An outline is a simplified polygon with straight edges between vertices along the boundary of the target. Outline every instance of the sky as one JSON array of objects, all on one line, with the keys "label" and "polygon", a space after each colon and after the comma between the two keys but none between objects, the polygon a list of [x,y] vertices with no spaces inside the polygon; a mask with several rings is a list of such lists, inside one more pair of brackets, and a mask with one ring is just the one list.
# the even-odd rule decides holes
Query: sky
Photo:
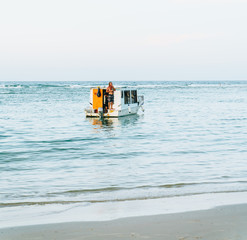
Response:
[{"label": "sky", "polygon": [[0,81],[80,81],[165,80],[247,80],[247,33],[246,29],[247,17],[247,0],[123,0],[45,0],[7,0],[1,2],[0,11]]}]

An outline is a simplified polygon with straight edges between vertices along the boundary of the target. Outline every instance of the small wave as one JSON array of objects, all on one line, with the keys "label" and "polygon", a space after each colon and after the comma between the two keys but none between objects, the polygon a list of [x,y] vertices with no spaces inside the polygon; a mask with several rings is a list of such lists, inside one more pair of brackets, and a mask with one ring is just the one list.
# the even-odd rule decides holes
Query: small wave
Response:
[{"label": "small wave", "polygon": [[[189,186],[206,185],[224,184],[227,182],[221,181],[210,181],[206,182],[199,182],[201,183],[194,182],[182,183],[166,184],[154,186],[150,185],[145,185],[134,187],[108,187],[104,188],[88,189],[79,189],[71,190],[60,192],[51,192],[47,194],[49,195],[57,195],[76,194],[74,195],[85,193],[112,192],[126,190],[136,190],[138,191],[140,189],[157,189],[161,188],[165,189],[176,188],[180,188]],[[247,181],[229,181],[226,183],[240,183],[244,184],[247,183]]]},{"label": "small wave", "polygon": [[145,85],[141,84],[133,85],[117,85],[116,83],[116,87],[119,88],[138,88],[149,89],[164,88],[183,88],[184,86],[179,85],[175,85],[159,84],[149,84]]},{"label": "small wave", "polygon": [[99,139],[99,137],[94,137],[95,136],[86,138],[78,137],[77,137],[65,139],[58,139],[50,140],[34,141],[25,141],[25,143],[38,144],[36,143],[41,144],[47,144],[45,143],[50,144],[62,143],[71,142],[82,142],[86,141],[89,142],[94,141],[98,141]]},{"label": "small wave", "polygon": [[149,84],[151,85],[139,85],[133,86],[131,87],[144,88],[153,88],[151,89],[156,88],[169,88],[167,89],[171,88],[175,89],[176,88],[185,88],[189,86],[183,85],[177,85],[173,84],[169,85],[165,84],[157,84],[159,85],[153,84]]},{"label": "small wave", "polygon": [[[108,192],[122,190],[127,188],[115,187],[107,187],[107,188],[91,189],[86,189],[76,190],[72,190],[61,192],[58,193],[61,194],[68,194],[81,193],[92,192],[90,193],[97,192]],[[58,194],[56,193],[48,193],[51,194]]]},{"label": "small wave", "polygon": [[17,84],[19,85],[8,85],[2,84],[1,86],[0,84],[0,88],[5,89],[20,89],[25,87],[29,87],[27,86]]},{"label": "small wave", "polygon": [[96,199],[86,200],[70,201],[72,200],[65,201],[59,200],[51,201],[47,201],[27,202],[18,202],[0,203],[0,208],[9,207],[31,206],[40,205],[38,206],[51,205],[55,205],[59,204],[62,205],[84,203],[84,204],[89,203],[93,204],[96,203],[118,202],[131,201],[145,200],[160,199],[170,198],[177,197],[183,197],[200,195],[207,194],[232,193],[242,193],[247,192],[246,190],[220,190],[218,191],[209,191],[199,192],[201,191],[191,193],[177,194],[168,195],[162,194],[158,196],[150,196],[130,197],[125,198],[105,199]]},{"label": "small wave", "polygon": [[191,87],[188,85],[181,85],[183,84],[179,85],[171,84],[170,85],[166,84],[151,84],[145,85],[139,84],[141,85],[123,86],[118,86],[117,84],[117,87],[122,88],[129,88],[146,89],[185,89]]},{"label": "small wave", "polygon": [[86,85],[68,85],[64,87],[69,88],[73,88],[71,89],[76,88],[90,88],[93,86],[91,85],[92,86]]},{"label": "small wave", "polygon": [[26,206],[41,205],[58,204],[68,204],[79,203],[83,201],[42,201],[40,202],[18,202],[4,203],[0,203],[0,207],[11,207]]},{"label": "small wave", "polygon": [[37,86],[35,87],[42,88],[60,88],[65,86],[61,84],[38,84],[34,86]]}]

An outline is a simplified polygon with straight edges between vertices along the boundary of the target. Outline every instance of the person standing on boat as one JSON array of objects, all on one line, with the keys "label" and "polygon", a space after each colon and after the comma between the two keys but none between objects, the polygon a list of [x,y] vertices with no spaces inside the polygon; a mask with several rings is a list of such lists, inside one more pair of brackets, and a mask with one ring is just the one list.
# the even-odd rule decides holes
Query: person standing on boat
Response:
[{"label": "person standing on boat", "polygon": [[109,82],[109,84],[106,90],[106,91],[108,94],[108,109],[111,110],[113,109],[114,97],[114,91],[116,90],[113,85],[112,82]]}]

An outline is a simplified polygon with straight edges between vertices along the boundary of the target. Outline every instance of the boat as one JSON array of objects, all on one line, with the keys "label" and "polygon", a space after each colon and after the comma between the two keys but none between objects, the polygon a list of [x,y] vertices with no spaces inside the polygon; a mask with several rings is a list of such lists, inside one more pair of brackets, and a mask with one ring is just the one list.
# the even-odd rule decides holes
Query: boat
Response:
[{"label": "boat", "polygon": [[123,88],[117,88],[114,92],[114,102],[112,110],[108,109],[108,96],[106,91],[106,87],[101,88],[99,87],[95,87],[90,89],[90,106],[87,108],[85,110],[86,117],[109,118],[116,118],[131,115],[137,114],[140,108],[144,112],[143,104],[144,106],[144,96],[137,93],[137,89]]}]

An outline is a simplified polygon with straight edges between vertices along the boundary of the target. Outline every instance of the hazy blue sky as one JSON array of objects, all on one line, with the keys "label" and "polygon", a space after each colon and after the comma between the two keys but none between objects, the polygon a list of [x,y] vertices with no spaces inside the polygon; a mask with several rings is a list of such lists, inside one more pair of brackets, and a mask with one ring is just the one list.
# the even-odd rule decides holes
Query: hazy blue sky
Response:
[{"label": "hazy blue sky", "polygon": [[247,80],[247,33],[246,29],[247,17],[247,0],[127,0],[122,1],[114,0],[39,0],[7,0],[1,2],[0,13],[0,80],[113,80],[208,80]]}]

